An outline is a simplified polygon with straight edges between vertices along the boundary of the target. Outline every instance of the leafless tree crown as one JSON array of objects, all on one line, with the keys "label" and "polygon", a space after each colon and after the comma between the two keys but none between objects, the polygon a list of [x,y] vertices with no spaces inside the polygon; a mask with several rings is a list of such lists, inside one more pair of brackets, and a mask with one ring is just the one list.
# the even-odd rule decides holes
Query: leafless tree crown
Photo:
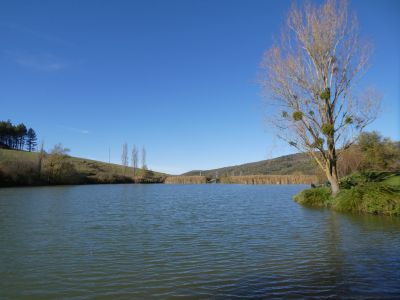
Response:
[{"label": "leafless tree crown", "polygon": [[273,104],[270,108],[272,124],[279,128],[279,136],[301,151],[314,152],[319,150],[323,158],[314,157],[322,168],[326,167],[324,156],[330,147],[339,148],[345,148],[352,142],[356,133],[360,131],[376,117],[379,96],[373,89],[368,89],[363,93],[354,93],[354,86],[366,69],[371,52],[371,44],[359,38],[358,23],[355,15],[349,14],[347,1],[340,1],[328,0],[320,6],[316,6],[308,2],[300,9],[295,3],[290,10],[287,19],[287,23],[279,42],[272,46],[264,55],[262,65],[262,83],[268,103]]}]

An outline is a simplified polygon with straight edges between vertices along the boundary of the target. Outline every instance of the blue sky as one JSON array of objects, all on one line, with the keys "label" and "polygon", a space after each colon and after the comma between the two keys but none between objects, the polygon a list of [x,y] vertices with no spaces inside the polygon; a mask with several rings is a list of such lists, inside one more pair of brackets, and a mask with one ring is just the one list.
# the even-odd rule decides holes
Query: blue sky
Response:
[{"label": "blue sky", "polygon": [[[273,1],[191,0],[171,1],[1,1],[0,6],[0,83],[0,119],[10,119],[14,122],[23,122],[35,129],[47,148],[59,142],[72,149],[71,155],[107,161],[110,147],[112,162],[119,163],[123,143],[146,147],[149,168],[175,174],[194,169],[207,169],[266,159],[294,152],[265,126],[266,109],[256,80],[259,65],[263,52],[270,47],[274,37],[278,35],[291,1]],[[400,140],[400,74],[400,1],[351,1],[351,7],[357,12],[362,33],[374,42],[375,48],[371,66],[363,82],[376,86],[384,95],[381,112],[378,120],[366,129],[377,130],[395,140]]]}]

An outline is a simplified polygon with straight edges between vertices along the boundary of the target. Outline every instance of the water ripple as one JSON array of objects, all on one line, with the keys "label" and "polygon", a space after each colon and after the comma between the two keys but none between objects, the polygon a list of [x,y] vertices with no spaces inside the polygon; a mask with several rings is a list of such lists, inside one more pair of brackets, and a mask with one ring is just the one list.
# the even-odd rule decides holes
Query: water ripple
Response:
[{"label": "water ripple", "polygon": [[322,209],[307,209],[296,204],[290,198],[304,186],[190,185],[100,185],[92,186],[0,189],[0,299],[9,299],[208,299],[367,298],[400,298],[400,222],[399,218],[344,215]]}]

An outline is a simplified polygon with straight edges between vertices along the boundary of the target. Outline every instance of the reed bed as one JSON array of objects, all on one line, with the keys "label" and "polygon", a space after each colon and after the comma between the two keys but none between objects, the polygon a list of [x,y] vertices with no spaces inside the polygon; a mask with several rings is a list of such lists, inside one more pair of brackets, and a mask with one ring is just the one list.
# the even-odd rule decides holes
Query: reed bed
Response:
[{"label": "reed bed", "polygon": [[207,178],[204,176],[170,176],[165,179],[164,183],[169,184],[203,184],[207,183]]},{"label": "reed bed", "polygon": [[132,179],[133,181],[133,183],[142,184],[149,184],[160,183],[164,183],[165,177],[153,177],[137,176]]},{"label": "reed bed", "polygon": [[313,175],[249,175],[245,176],[235,176],[221,177],[220,180],[221,183],[244,184],[310,184],[312,183],[317,184],[319,181],[317,176]]}]

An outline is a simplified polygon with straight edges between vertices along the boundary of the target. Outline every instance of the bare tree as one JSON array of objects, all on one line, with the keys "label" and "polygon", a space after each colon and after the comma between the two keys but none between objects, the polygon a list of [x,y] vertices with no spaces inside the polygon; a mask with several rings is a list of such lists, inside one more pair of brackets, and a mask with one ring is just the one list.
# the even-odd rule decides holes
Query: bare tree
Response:
[{"label": "bare tree", "polygon": [[147,170],[146,159],[146,151],[145,147],[142,147],[142,168],[143,170]]},{"label": "bare tree", "polygon": [[125,175],[129,160],[128,159],[128,147],[127,143],[124,143],[123,146],[122,150],[121,159],[122,164],[124,167],[124,175]]},{"label": "bare tree", "polygon": [[265,53],[262,65],[263,71],[262,83],[271,106],[271,122],[279,131],[278,136],[299,150],[310,154],[325,174],[330,183],[334,196],[339,190],[337,163],[339,154],[337,149],[345,149],[353,142],[357,133],[375,119],[380,97],[371,88],[363,94],[354,95],[354,85],[366,69],[371,51],[371,45],[359,38],[357,21],[355,15],[349,16],[347,1],[328,0],[317,7],[309,1],[302,9],[293,5],[288,15],[287,24],[280,41]]},{"label": "bare tree", "polygon": [[133,170],[133,177],[137,176],[136,175],[136,171],[138,167],[138,150],[135,144],[132,149],[131,162]]},{"label": "bare tree", "polygon": [[44,142],[42,139],[40,149],[38,157],[38,174],[40,178],[42,174],[42,164],[45,153],[44,150]]}]

